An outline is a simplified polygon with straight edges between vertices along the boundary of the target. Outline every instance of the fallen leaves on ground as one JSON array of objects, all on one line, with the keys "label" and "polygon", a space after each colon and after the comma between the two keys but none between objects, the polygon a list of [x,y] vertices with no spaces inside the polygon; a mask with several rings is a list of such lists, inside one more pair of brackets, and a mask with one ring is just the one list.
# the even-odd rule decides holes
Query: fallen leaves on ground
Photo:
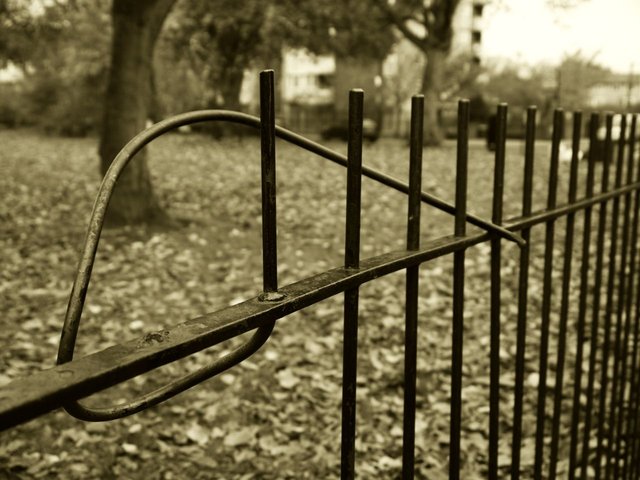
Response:
[{"label": "fallen leaves on ground", "polygon": [[[0,436],[0,475],[9,478],[273,479],[338,478],[339,470],[342,345],[342,297],[335,297],[279,321],[271,338],[259,352],[240,365],[158,407],[108,424],[82,423],[57,410]],[[201,136],[173,134],[160,139],[151,148],[151,167],[158,195],[172,215],[193,220],[188,227],[166,230],[140,226],[106,231],[103,235],[80,330],[77,357],[255,296],[261,289],[259,143],[253,139],[215,141]],[[3,313],[0,385],[54,364],[59,334],[87,219],[99,181],[95,139],[59,139],[28,130],[0,131],[3,147],[0,216],[2,222],[0,286]],[[397,478],[401,471],[404,311],[404,275],[401,271],[361,287],[358,374],[358,428],[356,465],[360,478]],[[341,264],[343,256],[345,170],[288,145],[278,144],[279,281],[283,285]],[[417,477],[432,479],[447,478],[451,345],[451,257],[423,264],[421,274],[416,447]],[[487,460],[489,316],[489,246],[483,243],[468,251],[463,396],[463,479],[484,478]],[[403,248],[405,241],[406,197],[366,179],[363,183],[362,257]],[[507,470],[509,461],[515,337],[517,250],[507,244],[503,255],[502,432],[500,467]],[[229,351],[236,340],[185,359],[91,398],[91,405],[103,405],[130,399]],[[455,151],[450,143],[440,149],[425,150],[423,189],[453,201]],[[491,157],[479,143],[472,145],[469,206],[476,214],[490,218]],[[407,178],[407,145],[398,139],[365,146],[364,162],[398,178]],[[522,465],[525,470],[532,466],[536,354],[529,353]],[[510,145],[505,206],[510,216],[517,215],[520,203],[521,148]],[[423,207],[423,243],[453,231],[451,216]],[[535,302],[540,285],[533,266],[530,349],[537,350]],[[543,205],[545,183],[539,180],[534,205]],[[345,145],[331,144],[340,152]]]}]

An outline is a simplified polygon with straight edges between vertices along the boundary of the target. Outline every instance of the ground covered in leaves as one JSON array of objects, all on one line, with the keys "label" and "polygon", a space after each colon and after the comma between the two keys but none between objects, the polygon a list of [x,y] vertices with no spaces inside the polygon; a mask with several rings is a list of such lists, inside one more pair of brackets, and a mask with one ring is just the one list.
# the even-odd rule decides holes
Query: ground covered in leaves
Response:
[{"label": "ground covered in leaves", "polygon": [[[131,417],[108,423],[82,423],[59,410],[0,435],[0,478],[268,479],[337,478],[339,467],[342,342],[342,296],[336,297],[279,321],[269,342],[255,355],[244,363],[160,406]],[[261,289],[259,146],[257,138],[215,141],[199,135],[171,134],[160,139],[150,148],[150,164],[158,196],[179,225],[172,228],[143,227],[110,229],[103,236],[79,335],[77,357],[255,296]],[[86,224],[99,181],[95,139],[60,139],[27,130],[1,131],[0,186],[0,290],[2,310],[0,385],[54,364],[59,334]],[[362,286],[359,350],[357,469],[360,478],[397,478],[401,468],[404,307],[404,274],[400,272]],[[278,144],[279,281],[283,285],[341,264],[344,238],[345,169],[284,144]],[[416,453],[418,478],[447,478],[451,298],[451,257],[424,264],[421,271]],[[470,249],[467,260],[463,396],[463,479],[483,478],[487,459],[489,315],[489,247],[485,244]],[[363,180],[362,257],[403,248],[405,240],[406,197],[368,180]],[[509,463],[515,341],[515,280],[518,251],[505,243],[503,260],[502,429],[500,464],[505,468]],[[195,368],[232,347],[224,344],[90,399],[93,405],[108,404],[133,397]],[[493,156],[477,141],[470,150],[469,210],[490,219]],[[451,202],[454,197],[455,149],[451,143],[439,149],[425,150],[423,188]],[[408,152],[404,140],[385,140],[365,146],[364,163],[404,180],[407,176]],[[521,207],[523,145],[514,141],[508,147],[505,218],[517,216]],[[522,468],[532,465],[537,360],[534,352],[528,358]],[[423,243],[453,231],[453,219],[426,206],[423,210]],[[535,206],[543,206],[547,189],[548,144],[542,141],[537,152]],[[537,278],[543,262],[534,262],[530,292],[532,307],[528,348],[537,349],[536,313],[542,288]],[[561,199],[565,199],[569,164],[561,163]],[[335,143],[330,146],[344,153],[346,145]]]}]

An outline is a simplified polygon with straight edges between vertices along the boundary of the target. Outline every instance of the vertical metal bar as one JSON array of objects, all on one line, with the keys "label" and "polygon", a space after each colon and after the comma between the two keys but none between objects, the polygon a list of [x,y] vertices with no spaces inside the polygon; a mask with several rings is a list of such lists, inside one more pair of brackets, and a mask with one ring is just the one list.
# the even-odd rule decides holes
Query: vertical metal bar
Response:
[{"label": "vertical metal bar", "polygon": [[[449,474],[450,480],[460,480],[460,452],[462,365],[463,355],[464,296],[465,250],[459,250],[454,253],[453,304],[452,337],[451,403],[450,434]],[[460,100],[458,106],[458,128],[456,174],[456,189],[455,204],[456,208],[454,234],[463,237],[466,233],[466,215],[468,162],[469,108],[469,100]]]},{"label": "vertical metal bar", "polygon": [[[535,480],[542,480],[545,412],[548,348],[552,290],[553,248],[554,242],[555,220],[546,221],[545,238],[545,251],[543,281],[543,290],[539,358],[539,380],[537,402],[534,476]],[[556,205],[559,155],[559,148],[562,137],[564,114],[561,109],[556,109],[554,113],[552,145],[547,204],[548,209],[553,209]]]},{"label": "vertical metal bar", "polygon": [[[634,418],[634,423],[635,427],[631,432],[631,452],[629,457],[630,473],[629,477],[636,480],[640,477],[640,400],[638,399],[636,393],[633,400],[633,409],[632,413]],[[636,390],[640,384],[640,370],[634,371]],[[637,290],[639,296],[640,294],[640,280],[639,278]],[[636,304],[636,311],[640,310],[640,305]],[[636,317],[636,322],[638,321],[638,317]]]},{"label": "vertical metal bar", "polygon": [[341,456],[341,476],[343,480],[355,478],[355,446],[356,424],[356,388],[358,309],[359,291],[355,289],[345,291],[344,304],[344,335],[343,358],[342,415]]},{"label": "vertical metal bar", "polygon": [[359,268],[360,233],[361,175],[362,167],[362,136],[363,102],[364,92],[360,89],[352,89],[349,94],[348,159],[352,168],[347,168],[347,212],[345,258],[345,268]]},{"label": "vertical metal bar", "polygon": [[[631,361],[631,366],[629,374],[630,380],[630,389],[625,437],[625,447],[623,473],[621,478],[626,479],[636,479],[640,476],[638,470],[636,450],[639,436],[638,427],[640,424],[638,416],[638,408],[639,404],[637,391],[640,384],[640,373],[638,370],[638,356],[640,337],[640,302],[637,301],[640,297],[640,268],[637,268],[635,257],[637,255],[638,213],[640,206],[640,192],[636,190],[634,204],[634,222],[633,229],[636,233],[632,234],[633,242],[632,251],[634,258],[631,269],[630,290],[635,290],[634,300],[635,304],[635,310],[633,318],[633,335]],[[633,282],[636,275],[639,276],[635,284],[635,288]]]},{"label": "vertical metal bar", "polygon": [[[618,315],[624,315],[624,333],[620,373],[620,389],[617,403],[618,417],[616,432],[616,463],[614,473],[615,478],[623,478],[626,474],[626,450],[628,442],[627,437],[622,445],[624,430],[628,425],[629,419],[629,405],[625,411],[625,399],[627,375],[627,367],[629,351],[629,342],[631,334],[631,321],[630,314],[633,285],[633,277],[635,270],[635,237],[637,229],[634,234],[632,223],[636,221],[631,219],[631,192],[625,194],[624,203],[623,247],[619,285],[619,289],[624,298],[624,311],[620,311]],[[630,185],[633,181],[635,146],[635,139],[637,123],[637,118],[633,115],[630,130],[626,181],[626,185]],[[627,249],[629,253],[629,272],[627,277],[627,273]],[[623,302],[619,298],[619,309]],[[623,465],[621,470],[619,464],[620,460]],[[629,237],[630,231],[633,236]]]},{"label": "vertical metal bar", "polygon": [[[598,417],[597,444],[597,460],[595,466],[595,478],[599,480],[601,475],[601,458],[603,454],[604,446],[606,406],[606,397],[608,378],[608,363],[610,347],[611,319],[611,304],[612,300],[617,238],[617,219],[614,211],[612,215],[611,236],[611,243],[609,259],[609,267],[607,286],[607,303],[605,311],[604,326],[604,333],[602,349],[601,378],[600,383]],[[606,122],[607,132],[605,143],[605,157],[603,169],[603,192],[608,188],[609,164],[612,157],[612,143],[611,134],[613,115],[607,114]],[[606,218],[606,208],[607,204],[605,201],[601,206],[601,215]]]},{"label": "vertical metal bar", "polygon": [[457,142],[456,181],[455,206],[456,210],[454,218],[454,233],[457,237],[466,235],[467,180],[468,152],[469,128],[469,101],[465,99],[458,101],[458,121]]},{"label": "vertical metal bar", "polygon": [[[629,406],[629,415],[624,470],[629,472],[628,478],[638,477],[638,462],[636,450],[640,437],[638,430],[640,423],[639,413],[640,399],[637,392],[640,384],[639,346],[640,338],[640,266],[636,265],[635,255],[637,250],[638,232],[638,226],[640,214],[640,191],[635,190],[634,213],[633,230],[632,237],[633,241],[632,248],[634,259],[632,262],[632,269],[635,268],[638,276],[636,290],[633,299],[635,303],[633,345],[633,351],[631,361],[631,370],[630,374],[631,380]],[[640,181],[640,165],[636,165],[636,181]],[[630,277],[634,278],[634,270]],[[633,120],[637,120],[637,115],[635,115]],[[626,474],[623,478],[627,478]]]},{"label": "vertical metal bar", "polygon": [[[576,353],[574,372],[574,381],[569,462],[569,480],[574,480],[576,476],[578,437],[578,427],[580,420],[580,403],[582,368],[585,334],[585,323],[587,307],[587,297],[589,286],[588,281],[591,241],[592,207],[587,207],[584,212],[580,282],[579,303],[578,307]],[[594,190],[594,180],[595,160],[593,154],[588,157],[588,167],[586,183],[586,198],[592,197]],[[599,118],[598,114],[592,114],[589,123],[589,150],[593,153],[597,141],[597,134]],[[585,424],[590,420],[585,417]],[[584,436],[588,436],[587,431]]]},{"label": "vertical metal bar", "polygon": [[[615,442],[617,397],[619,380],[618,375],[620,367],[620,357],[622,337],[622,321],[624,294],[624,285],[626,254],[628,227],[628,221],[625,217],[623,230],[620,260],[618,292],[616,303],[615,341],[613,352],[613,369],[612,373],[608,428],[609,428],[608,451],[608,458],[604,477],[609,480],[614,470],[614,462],[617,467],[616,453],[613,448]],[[618,146],[618,152],[615,182],[615,188],[619,188],[622,184],[622,178],[626,137],[626,116],[622,116]],[[617,231],[620,205],[620,198],[616,197],[613,205],[614,227]],[[615,284],[615,269],[610,267],[610,285],[613,290]],[[611,298],[613,304],[613,292],[609,292]],[[613,315],[613,306],[610,311]]]},{"label": "vertical metal bar", "polygon": [[[634,348],[636,351],[632,360],[634,367],[632,374],[633,383],[631,399],[631,407],[630,416],[632,419],[632,425],[629,430],[628,438],[630,439],[630,446],[628,450],[627,456],[629,467],[629,478],[637,480],[640,476],[640,463],[639,459],[640,453],[640,399],[637,392],[640,384],[640,364],[639,366],[640,346],[637,345],[640,341],[640,266],[637,267],[638,275],[635,297],[634,328]],[[640,208],[640,199],[636,198],[636,205]],[[640,180],[640,164],[638,167],[638,177]],[[640,192],[636,190],[636,195],[640,196]],[[638,241],[636,237],[633,241]]]},{"label": "vertical metal bar", "polygon": [[415,250],[419,249],[420,241],[420,229],[421,199],[420,195],[422,175],[423,127],[424,99],[424,95],[414,95],[412,99],[410,145],[410,157],[409,180],[407,246],[408,250]]},{"label": "vertical metal bar", "polygon": [[[342,480],[355,479],[356,398],[357,360],[358,309],[359,292],[357,287],[349,290],[345,291],[344,310],[343,378],[342,399],[341,469],[341,476]],[[352,89],[349,94],[348,148],[346,215],[345,254],[345,268],[352,269],[359,269],[361,194],[362,155],[363,94],[362,89]]]},{"label": "vertical metal bar", "polygon": [[[640,384],[640,374],[638,360],[640,350],[639,346],[640,340],[640,301],[640,267],[635,259],[637,249],[638,233],[638,211],[640,207],[640,192],[635,190],[633,231],[637,233],[632,234],[633,242],[632,251],[634,255],[630,285],[634,295],[632,301],[635,305],[633,317],[633,331],[632,350],[629,377],[630,388],[628,402],[628,408],[625,437],[625,445],[623,479],[637,479],[640,475],[636,449],[640,436],[639,428],[640,424],[639,411],[640,401],[637,394]],[[638,177],[640,177],[640,166],[637,165]],[[635,278],[635,284],[632,283]]]},{"label": "vertical metal bar", "polygon": [[[640,214],[640,191],[636,190],[634,194],[633,209],[633,216],[630,239],[630,254],[628,283],[625,310],[625,315],[629,326],[632,321],[632,305],[635,301],[636,309],[633,319],[632,351],[630,361],[629,382],[630,390],[625,419],[624,432],[625,437],[623,457],[624,461],[621,479],[633,478],[633,463],[631,463],[637,419],[634,408],[637,397],[637,365],[640,321],[639,322],[640,304],[639,300],[640,290],[633,296],[636,271],[640,272],[636,265],[637,259],[638,226]],[[633,175],[633,168],[635,161],[635,140],[637,124],[637,115],[633,115],[630,139],[629,158],[627,180],[629,184]],[[636,181],[640,181],[640,165],[635,169]],[[626,376],[626,355],[623,365],[623,382]],[[622,401],[621,406],[624,402],[624,389],[621,395]],[[640,278],[638,283],[640,287]]]},{"label": "vertical metal bar", "polygon": [[[632,442],[630,455],[629,457],[630,473],[629,478],[636,480],[640,479],[640,459],[639,461],[640,453],[640,422],[638,418],[640,415],[640,401],[638,401],[637,394],[635,396],[632,414],[635,418],[635,428],[631,434],[631,440]],[[640,382],[640,372],[634,372],[636,379],[636,389]],[[640,281],[638,281],[638,291],[640,291]]]},{"label": "vertical metal bar", "polygon": [[[627,436],[629,444],[627,448],[625,467],[628,471],[628,477],[623,477],[636,480],[640,477],[640,451],[640,400],[637,392],[640,385],[640,370],[638,370],[638,357],[640,354],[640,346],[637,345],[640,340],[640,335],[638,331],[640,328],[640,303],[638,300],[640,297],[640,266],[637,266],[637,278],[635,290],[634,327],[634,345],[635,353],[632,359],[632,363],[635,367],[631,373],[633,394],[630,394],[630,407],[629,416],[631,419]],[[640,193],[636,191],[636,195]]]},{"label": "vertical metal bar", "polygon": [[[613,464],[611,460],[615,461],[615,456],[612,448],[614,441],[616,407],[618,379],[619,354],[621,347],[622,314],[621,293],[620,289],[617,297],[615,326],[613,323],[615,282],[616,276],[617,243],[620,207],[620,197],[616,196],[613,200],[612,223],[611,227],[612,233],[610,261],[608,273],[607,307],[605,319],[605,332],[611,332],[611,328],[615,330],[615,339],[613,351],[611,382],[611,392],[609,408],[609,416],[607,424],[608,433],[607,444],[607,457],[605,473],[605,479],[609,480],[613,471]],[[624,160],[626,119],[623,115],[621,122],[617,156],[615,180],[614,187],[619,189],[622,184],[622,174]],[[621,251],[620,269],[624,272],[624,265],[622,261],[625,253]],[[610,334],[604,341],[610,342]]]},{"label": "vertical metal bar", "polygon": [[[632,373],[635,380],[631,414],[633,419],[633,428],[630,433],[631,441],[630,453],[628,455],[629,459],[630,471],[629,477],[638,480],[640,476],[640,399],[637,392],[640,385],[640,369],[638,369]],[[634,330],[638,331],[640,319],[640,266],[638,266],[638,276],[635,301],[636,301],[634,322],[635,322]],[[640,368],[639,359],[635,357],[634,361],[636,368]],[[640,335],[636,335],[636,346],[640,340]],[[638,347],[638,355],[640,358],[640,347]]]},{"label": "vertical metal bar", "polygon": [[[628,209],[624,214],[618,275],[618,294],[616,300],[615,340],[613,354],[612,384],[608,428],[609,426],[609,438],[608,443],[609,457],[605,473],[605,478],[610,480],[612,474],[616,473],[615,479],[619,470],[617,456],[617,452],[614,447],[617,443],[616,436],[616,416],[620,413],[617,409],[618,405],[618,398],[619,376],[621,365],[623,318],[626,258],[627,254],[628,218]],[[622,115],[618,148],[618,157],[615,184],[616,189],[621,187],[626,139],[626,115]],[[620,197],[615,197],[614,202],[614,215],[618,216],[620,205]],[[615,281],[614,277],[612,288]],[[613,291],[611,294],[613,299]]]},{"label": "vertical metal bar", "polygon": [[[499,423],[500,414],[499,410],[500,378],[500,333],[501,245],[501,238],[493,236],[490,243],[491,249],[490,340],[490,404],[489,427],[489,479],[498,480],[498,457]],[[506,132],[508,108],[506,104],[500,104],[497,109],[496,149],[494,171],[492,221],[496,224],[501,224],[503,215],[504,171],[505,165]]]},{"label": "vertical metal bar", "polygon": [[[562,402],[565,358],[567,327],[569,308],[569,298],[571,283],[571,274],[573,251],[575,212],[567,214],[564,250],[560,315],[558,337],[554,398],[554,405],[552,425],[549,464],[549,480],[555,480],[556,476],[560,430],[560,419],[562,412]],[[577,195],[577,184],[578,154],[580,145],[582,116],[581,112],[574,112],[573,119],[572,146],[572,155],[570,169],[568,204],[575,203]]]},{"label": "vertical metal bar", "polygon": [[[633,397],[633,404],[631,414],[634,419],[634,427],[630,434],[631,444],[628,456],[629,470],[629,479],[636,480],[640,479],[640,463],[639,459],[640,453],[638,450],[640,449],[640,422],[638,418],[640,414],[640,402],[637,397],[637,392]],[[636,370],[633,374],[635,378],[635,386],[637,389],[640,384],[640,372]],[[640,293],[640,278],[637,283],[637,292]]]},{"label": "vertical metal bar", "polygon": [[[592,319],[590,336],[591,338],[589,359],[587,393],[587,404],[585,410],[585,423],[582,449],[581,480],[586,480],[587,476],[589,452],[589,445],[594,402],[596,394],[594,390],[595,382],[598,346],[598,338],[602,282],[607,214],[607,202],[602,202],[599,207],[598,228],[596,246],[596,266],[594,272],[594,280],[592,305]],[[607,113],[606,120],[605,157],[603,161],[603,166],[601,184],[601,192],[608,191],[609,165],[609,160],[611,153],[611,138],[612,116]],[[589,162],[595,161],[594,149],[591,148]]]},{"label": "vertical metal bar", "polygon": [[[634,396],[634,402],[632,414],[635,419],[635,427],[631,434],[632,444],[630,455],[630,461],[629,462],[631,470],[630,478],[637,480],[640,478],[640,417],[640,401],[636,393]],[[636,380],[636,389],[640,384],[640,371],[634,372]],[[640,278],[637,283],[637,290],[640,296]]]},{"label": "vertical metal bar", "polygon": [[260,102],[261,162],[262,196],[262,239],[263,261],[263,288],[266,296],[272,292],[276,292],[278,287],[277,272],[277,241],[276,218],[276,181],[275,150],[275,103],[274,70],[268,70],[260,72]]},{"label": "vertical metal bar", "polygon": [[[519,266],[517,336],[514,394],[514,409],[512,442],[511,479],[516,480],[520,479],[520,452],[522,436],[522,410],[525,360],[526,338],[527,304],[529,268],[529,255],[530,227],[522,230],[521,234],[526,243],[520,250]],[[525,154],[523,187],[522,216],[525,217],[531,214],[532,208],[533,175],[534,161],[534,151],[536,128],[536,107],[528,107],[527,114],[525,144]]]},{"label": "vertical metal bar", "polygon": [[[404,379],[403,443],[402,479],[407,480],[414,479],[415,439],[416,383],[418,313],[419,266],[413,266],[406,269],[405,340]],[[407,250],[419,250],[420,240],[420,223],[423,135],[424,97],[416,94],[412,99],[410,144],[409,189],[407,231]]]}]

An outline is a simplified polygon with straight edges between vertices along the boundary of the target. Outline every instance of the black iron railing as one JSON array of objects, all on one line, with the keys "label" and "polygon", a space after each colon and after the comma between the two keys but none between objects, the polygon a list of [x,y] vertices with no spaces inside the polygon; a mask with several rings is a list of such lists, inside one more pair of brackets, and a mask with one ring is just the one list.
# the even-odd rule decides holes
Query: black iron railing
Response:
[{"label": "black iron railing", "polygon": [[[584,197],[578,199],[578,169],[582,120],[581,113],[574,113],[567,203],[558,205],[559,164],[565,114],[559,109],[554,115],[546,209],[534,213],[532,206],[536,109],[527,109],[521,217],[504,221],[503,210],[507,105],[498,106],[492,217],[491,222],[467,213],[469,102],[459,101],[455,205],[421,191],[423,97],[412,98],[409,181],[408,185],[362,164],[363,91],[354,89],[349,95],[349,136],[347,157],[275,125],[273,71],[262,72],[260,118],[228,111],[200,111],[180,115],[159,123],[138,135],[119,153],[103,180],[93,211],[60,342],[58,366],[15,381],[0,389],[0,428],[6,429],[61,407],[82,420],[108,420],[130,415],[163,401],[243,361],[266,343],[277,320],[334,295],[344,293],[341,478],[355,478],[355,456],[359,286],[389,273],[406,270],[403,454],[403,478],[414,478],[414,467],[418,320],[419,266],[444,255],[453,255],[451,395],[449,478],[460,479],[462,422],[463,334],[465,323],[465,253],[468,248],[487,241],[490,245],[490,364],[487,474],[492,480],[505,473],[499,466],[499,439],[510,432],[500,432],[500,419],[512,414],[500,411],[501,296],[501,262],[503,239],[519,245],[516,348],[510,460],[510,478],[556,478],[560,451],[569,451],[568,478],[586,479],[588,467],[594,469],[596,478],[640,479],[640,404],[637,393],[639,384],[640,288],[638,261],[638,231],[640,204],[640,170],[635,149],[637,118],[622,117],[619,139],[613,139],[613,114],[607,114],[600,192],[595,193],[596,155],[589,155]],[[229,121],[260,129],[262,168],[263,292],[253,299],[78,359],[73,359],[76,338],[107,206],[118,177],[135,154],[152,140],[180,126],[204,121]],[[344,267],[333,269],[283,287],[278,286],[276,228],[276,136],[348,168]],[[408,194],[407,248],[360,260],[360,192],[362,175]],[[253,330],[251,339],[222,358],[151,393],[114,408],[87,408],[79,399],[176,360]],[[535,459],[533,470],[523,473],[521,466],[525,366],[527,357],[539,361],[536,410]],[[532,263],[532,228],[544,224],[544,239],[539,344],[527,346],[529,277]],[[455,216],[453,234],[420,244],[420,204],[424,202]],[[569,434],[561,434],[563,395],[570,328],[575,330],[570,429]],[[551,335],[555,264],[562,264],[557,335]],[[563,258],[554,253],[557,223],[565,219]],[[580,258],[574,258],[577,214],[583,219]],[[590,116],[589,139],[591,148],[598,142],[598,114]],[[550,352],[555,352],[553,389],[549,389]],[[586,342],[590,345],[587,371],[582,372]],[[580,262],[578,285],[572,279],[574,263]],[[612,168],[615,172],[612,190],[608,187]],[[617,141],[616,163],[610,161]],[[597,215],[596,242],[591,243]],[[481,228],[467,232],[467,223]],[[547,400],[552,400],[553,410],[547,411]],[[572,293],[578,294],[578,303],[572,302]]]}]

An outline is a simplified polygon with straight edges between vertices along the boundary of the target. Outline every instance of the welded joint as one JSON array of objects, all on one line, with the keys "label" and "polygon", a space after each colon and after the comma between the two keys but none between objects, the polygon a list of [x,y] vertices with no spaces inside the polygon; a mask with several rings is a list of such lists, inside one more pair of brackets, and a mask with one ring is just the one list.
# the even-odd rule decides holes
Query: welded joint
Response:
[{"label": "welded joint", "polygon": [[277,292],[264,292],[259,295],[258,296],[258,300],[261,302],[278,302],[282,301],[286,298],[286,294],[282,293],[275,291]]}]

